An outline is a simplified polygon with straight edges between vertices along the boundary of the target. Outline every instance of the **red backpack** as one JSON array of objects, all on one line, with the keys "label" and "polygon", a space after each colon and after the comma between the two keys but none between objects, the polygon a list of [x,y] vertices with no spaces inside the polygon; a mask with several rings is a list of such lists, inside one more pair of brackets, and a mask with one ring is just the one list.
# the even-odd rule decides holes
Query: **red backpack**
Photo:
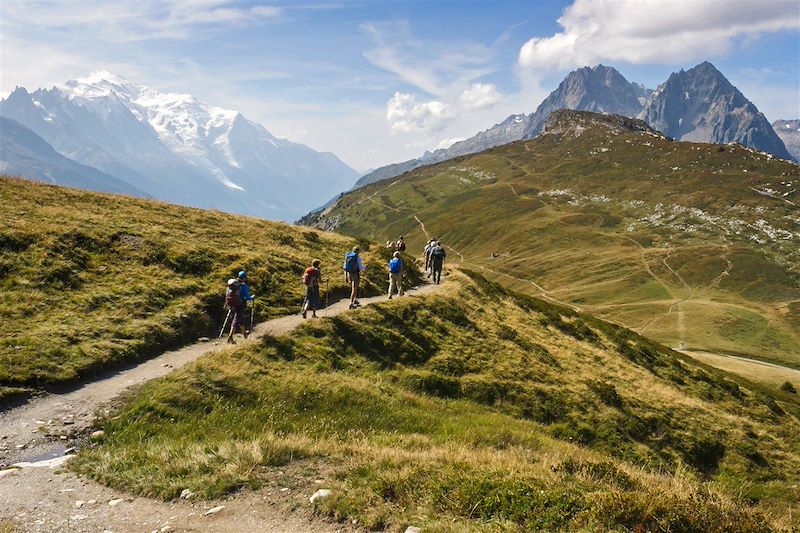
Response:
[{"label": "red backpack", "polygon": [[314,281],[315,277],[317,277],[319,272],[315,267],[311,266],[306,269],[302,277],[303,284],[306,286],[312,286]]},{"label": "red backpack", "polygon": [[229,280],[227,290],[226,289],[225,305],[232,308],[235,308],[240,306],[242,302],[241,298],[240,291],[241,286],[238,280]]}]

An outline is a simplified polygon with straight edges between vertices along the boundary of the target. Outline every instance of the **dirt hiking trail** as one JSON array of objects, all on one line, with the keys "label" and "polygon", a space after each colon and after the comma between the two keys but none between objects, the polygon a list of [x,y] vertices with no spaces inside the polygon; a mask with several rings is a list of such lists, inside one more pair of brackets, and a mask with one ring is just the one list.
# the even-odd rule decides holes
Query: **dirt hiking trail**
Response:
[{"label": "dirt hiking trail", "polygon": [[[70,448],[89,433],[94,419],[108,412],[114,400],[131,387],[165,375],[209,353],[228,348],[224,338],[220,340],[203,341],[160,355],[128,369],[115,372],[65,393],[48,394],[0,413],[0,527],[6,519],[19,531],[53,532],[68,531],[114,532],[129,531],[309,531],[349,531],[353,527],[327,523],[313,517],[308,499],[320,486],[299,478],[289,483],[291,467],[276,470],[275,484],[255,492],[243,492],[216,502],[164,502],[130,496],[69,473],[56,473],[58,468],[69,456]],[[269,320],[256,325],[247,342],[239,339],[239,344],[254,342],[265,335],[285,335],[305,321],[298,313]],[[349,299],[343,299],[316,313],[321,318],[339,315],[349,310]],[[444,284],[440,285],[427,284],[408,290],[403,298],[428,294],[444,288]],[[361,307],[388,300],[386,295],[360,299]],[[205,516],[207,510],[222,505],[226,508]],[[113,505],[108,504],[118,499],[123,501]]]}]

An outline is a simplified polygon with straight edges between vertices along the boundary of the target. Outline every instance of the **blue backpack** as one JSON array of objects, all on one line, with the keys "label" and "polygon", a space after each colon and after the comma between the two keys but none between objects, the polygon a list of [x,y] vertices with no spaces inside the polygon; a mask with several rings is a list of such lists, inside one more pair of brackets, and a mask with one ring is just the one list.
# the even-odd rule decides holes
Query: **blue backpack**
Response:
[{"label": "blue backpack", "polygon": [[355,252],[346,253],[345,260],[344,270],[349,273],[354,273],[358,272],[358,254]]},{"label": "blue backpack", "polygon": [[402,260],[398,258],[393,258],[389,263],[389,269],[391,273],[396,274],[400,273],[402,270]]}]

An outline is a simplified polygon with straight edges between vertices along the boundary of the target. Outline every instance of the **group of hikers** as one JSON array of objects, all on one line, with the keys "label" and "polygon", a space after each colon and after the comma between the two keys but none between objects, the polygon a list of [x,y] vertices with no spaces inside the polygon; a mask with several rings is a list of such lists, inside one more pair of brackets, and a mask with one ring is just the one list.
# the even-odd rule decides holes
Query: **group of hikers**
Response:
[{"label": "group of hikers", "polygon": [[[236,277],[228,280],[225,303],[229,309],[227,320],[232,316],[231,324],[227,342],[235,345],[234,334],[241,333],[246,340],[248,333],[245,323],[245,313],[249,302],[254,302],[255,295],[250,293],[247,283],[247,271],[240,271]],[[323,280],[320,260],[315,258],[303,272],[302,281],[305,288],[305,295],[301,308],[301,315],[305,319],[310,309],[312,318],[317,318],[316,311],[321,308],[320,287],[323,282],[327,285],[328,279]],[[401,235],[397,242],[387,241],[386,248],[394,250],[388,264],[388,299],[392,299],[394,294],[403,295],[403,279],[405,275],[405,264],[403,257],[406,247],[405,238]],[[349,308],[353,309],[359,306],[358,295],[362,276],[366,267],[357,245],[344,256],[343,270],[351,289]],[[429,239],[424,248],[425,270],[434,283],[439,284],[446,254],[444,248],[437,239]],[[252,329],[253,311],[251,310],[250,328]]]}]

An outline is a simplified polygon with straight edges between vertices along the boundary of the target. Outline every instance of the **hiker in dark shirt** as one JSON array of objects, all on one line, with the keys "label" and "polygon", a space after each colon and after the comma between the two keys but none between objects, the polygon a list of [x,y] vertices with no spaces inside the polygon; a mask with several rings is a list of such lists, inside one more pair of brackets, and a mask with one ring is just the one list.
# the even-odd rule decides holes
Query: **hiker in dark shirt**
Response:
[{"label": "hiker in dark shirt", "polygon": [[240,271],[237,278],[229,280],[228,285],[228,290],[226,296],[226,302],[230,307],[233,317],[230,331],[227,342],[235,345],[234,334],[240,332],[246,340],[248,335],[245,327],[244,315],[247,307],[247,301],[253,301],[255,296],[250,294],[246,281],[247,275],[245,271]]},{"label": "hiker in dark shirt", "polygon": [[446,253],[444,248],[438,240],[432,247],[430,251],[430,256],[431,270],[434,283],[439,284],[441,279],[441,275],[443,268],[443,264],[446,257]]}]

